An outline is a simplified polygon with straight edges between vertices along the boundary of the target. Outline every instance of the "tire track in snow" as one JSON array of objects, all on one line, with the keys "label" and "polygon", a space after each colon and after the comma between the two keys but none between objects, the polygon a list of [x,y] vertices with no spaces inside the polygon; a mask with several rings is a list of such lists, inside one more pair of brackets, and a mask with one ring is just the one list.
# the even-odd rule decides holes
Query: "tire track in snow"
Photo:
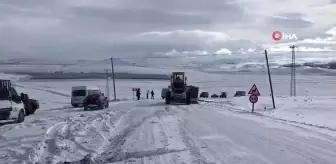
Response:
[{"label": "tire track in snow", "polygon": [[188,135],[188,131],[186,126],[183,120],[181,127],[180,125],[180,133],[186,146],[189,150],[189,151],[193,158],[194,158],[192,162],[198,164],[202,163],[203,164],[214,164],[216,163],[210,162],[208,162],[207,158],[201,154],[200,150],[195,144],[192,138]]},{"label": "tire track in snow", "polygon": [[[164,148],[168,147],[169,145],[169,141],[168,137],[169,138],[167,133],[164,127],[161,122],[162,121],[157,121],[159,122],[155,125],[158,125],[160,130],[160,134],[163,138],[164,139],[160,141],[163,143]],[[177,163],[177,159],[173,157],[170,161],[170,159],[168,159],[168,155],[166,154],[164,154],[162,158],[164,159],[164,163],[168,164],[169,163]],[[172,108],[169,107],[165,107],[164,109],[166,114],[170,114],[171,113],[170,109]],[[164,121],[160,115],[157,115],[157,118],[160,120]],[[153,131],[152,131],[153,133],[155,132]],[[154,134],[153,135],[154,137]]]},{"label": "tire track in snow", "polygon": [[[155,109],[155,111],[150,114],[143,116],[139,121],[134,121],[135,118],[140,116],[136,114],[130,114],[129,118],[123,121],[131,123],[124,128],[121,132],[110,139],[110,144],[106,148],[104,152],[97,156],[88,155],[84,158],[80,160],[71,162],[68,162],[72,164],[91,163],[99,164],[108,163],[113,163],[125,161],[127,164],[127,160],[134,158],[139,160],[145,162],[144,157],[155,157],[166,154],[184,151],[187,151],[187,149],[173,149],[159,148],[154,150],[142,151],[129,152],[125,152],[123,148],[126,142],[127,138],[131,136],[135,131],[147,121],[151,118],[156,117],[160,118],[164,115],[169,114],[169,111],[167,114],[167,109],[158,109],[160,110]],[[167,163],[170,162],[166,159]],[[150,135],[154,137],[154,134]],[[130,160],[133,161],[135,160]]]},{"label": "tire track in snow", "polygon": [[46,137],[43,142],[39,144],[38,148],[38,152],[35,152],[35,159],[36,163],[42,163],[40,164],[49,163],[54,163],[55,159],[55,157],[61,157],[63,152],[67,151],[71,151],[72,150],[69,144],[71,143],[71,145],[75,145],[76,149],[82,150],[84,151],[93,153],[94,151],[93,149],[89,149],[85,147],[81,144],[77,142],[75,136],[74,137],[71,127],[72,129],[74,125],[75,126],[79,124],[73,121],[69,119],[72,119],[67,117],[67,121],[58,123],[48,129],[46,133]]},{"label": "tire track in snow", "polygon": [[[64,121],[56,124],[47,130],[45,139],[39,144],[36,151],[32,153],[32,159],[36,164],[53,163],[58,162],[61,158],[65,159],[69,156],[68,154],[72,155],[70,158],[81,156],[84,156],[78,151],[85,152],[91,154],[95,154],[99,148],[98,146],[104,146],[104,141],[108,142],[105,135],[111,134],[112,130],[114,130],[114,124],[125,114],[130,110],[123,109],[111,111],[109,110],[105,112],[103,111],[96,111],[88,112],[86,116],[84,113],[63,118]],[[61,150],[63,151],[56,151],[51,149]],[[101,138],[103,142],[99,142]],[[98,140],[99,144],[95,144]]]},{"label": "tire track in snow", "polygon": [[[88,163],[105,164],[103,163],[110,162],[114,163],[112,162],[122,161],[133,156],[137,156],[137,154],[128,154],[124,152],[122,147],[125,142],[126,142],[126,138],[128,137],[139,127],[146,121],[150,118],[153,117],[157,116],[158,114],[163,112],[162,110],[158,110],[153,113],[153,114],[145,116],[141,120],[136,122],[132,122],[132,117],[127,121],[132,123],[127,127],[119,134],[110,139],[109,140],[110,143],[105,151],[101,154],[96,157],[92,158],[92,156],[91,155],[87,155],[84,159],[77,161],[71,162],[72,164],[79,163],[83,162],[83,160]],[[142,152],[138,152],[139,155]]]},{"label": "tire track in snow", "polygon": [[[191,137],[190,135],[189,137],[189,131],[186,124],[187,119],[183,119],[180,123],[179,130],[182,137],[184,143],[188,149],[193,158],[193,159],[192,163],[199,164],[216,164],[213,162],[209,162],[205,156],[201,154],[200,148],[198,148],[195,144],[195,143]],[[187,108],[180,107],[182,106],[176,106],[180,109],[186,112],[186,113],[190,113],[189,112]]]}]

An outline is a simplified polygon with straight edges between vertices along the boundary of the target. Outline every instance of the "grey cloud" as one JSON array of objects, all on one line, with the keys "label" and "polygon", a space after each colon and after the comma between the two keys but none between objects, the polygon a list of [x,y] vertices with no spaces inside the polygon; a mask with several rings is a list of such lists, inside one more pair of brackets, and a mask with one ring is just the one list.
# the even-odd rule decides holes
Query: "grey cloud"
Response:
[{"label": "grey cloud", "polygon": [[73,14],[73,17],[66,19],[65,23],[72,27],[90,30],[101,30],[109,32],[139,32],[137,33],[148,31],[158,30],[179,29],[185,29],[197,27],[206,27],[209,23],[210,25],[212,21],[203,16],[193,15],[180,13],[176,13],[161,11],[157,9],[124,9],[92,7],[76,7],[71,9],[71,14]]},{"label": "grey cloud", "polygon": [[336,0],[330,0],[330,4],[336,4]]},{"label": "grey cloud", "polygon": [[308,14],[293,12],[287,12],[285,13],[279,14],[279,16],[283,16],[291,19],[299,19],[307,15]]},{"label": "grey cloud", "polygon": [[319,31],[305,30],[306,31],[297,32],[299,36],[297,36],[301,39],[305,39],[320,38],[324,38],[332,36],[332,35],[324,33],[324,32]]},{"label": "grey cloud", "polygon": [[168,24],[188,24],[194,25],[211,23],[208,20],[200,16],[196,16],[184,14],[171,13],[162,11],[155,9],[146,10],[144,9],[117,9],[109,8],[87,7],[78,7],[73,9],[74,13],[80,16],[103,19],[110,21],[117,24],[120,23],[130,23],[134,24],[138,23],[143,24],[149,23]]},{"label": "grey cloud", "polygon": [[232,11],[234,11],[231,9],[235,9],[242,8],[233,0],[213,0],[209,1],[199,0],[186,0],[182,1],[178,0],[172,0],[168,1],[164,0],[136,0],[138,1],[130,0],[124,0],[122,1],[118,1],[119,5],[123,6],[124,7],[129,7],[134,8],[132,7],[153,8],[161,8],[162,10],[186,12],[197,12],[201,11],[208,12],[222,12],[224,8],[225,9]]},{"label": "grey cloud", "polygon": [[[233,0],[132,0],[90,0],[86,1],[78,0],[0,0],[0,57],[20,56],[25,57],[30,56],[50,58],[63,58],[67,59],[76,58],[103,58],[114,56],[154,54],[156,52],[168,52],[174,49],[178,51],[192,51],[200,49],[215,51],[224,46],[231,50],[239,49],[243,47],[252,48],[257,45],[248,40],[229,41],[221,43],[217,42],[210,45],[204,44],[204,39],[195,37],[183,39],[177,35],[166,39],[153,39],[143,38],[136,40],[131,37],[145,32],[160,31],[193,30],[198,29],[211,32],[215,27],[218,31],[224,32],[228,29],[258,29],[262,31],[266,30],[258,27],[254,21],[254,17],[245,11],[243,4],[237,3]],[[267,19],[268,30],[277,28],[295,28],[308,34],[314,34],[303,30],[302,27],[310,27],[313,23],[297,19],[303,15],[299,13],[283,13],[283,16],[293,18],[288,20],[272,19]],[[315,35],[321,35],[317,30]]]},{"label": "grey cloud", "polygon": [[325,38],[333,36],[330,34],[324,33],[329,30],[333,27],[336,25],[325,28],[317,29],[308,28],[300,29],[301,28],[293,29],[285,29],[284,33],[285,32],[290,33],[295,33],[297,36],[299,40],[310,39],[321,38]]},{"label": "grey cloud", "polygon": [[314,23],[312,22],[301,19],[295,18],[287,18],[289,19],[281,18],[271,17],[266,20],[267,24],[268,24],[274,27],[283,28],[295,29],[296,28],[308,28],[312,26],[313,26]]},{"label": "grey cloud", "polygon": [[[240,4],[229,3],[225,1],[214,0],[214,1],[187,0],[181,1],[174,0],[170,1],[156,0],[124,0],[120,1],[116,1],[118,7],[105,7],[91,6],[73,7],[70,12],[75,15],[76,20],[72,20],[69,22],[73,25],[77,23],[82,25],[88,22],[100,22],[113,29],[122,31],[125,30],[128,32],[132,31],[143,31],[141,32],[156,30],[170,30],[185,29],[185,30],[198,28],[203,29],[209,28],[211,24],[222,23],[230,23],[231,26],[238,22],[246,21],[248,17],[243,8]],[[102,25],[96,28],[103,28]],[[94,24],[89,25],[94,27]]]},{"label": "grey cloud", "polygon": [[29,7],[45,6],[49,6],[57,4],[59,2],[52,0],[23,0],[25,1],[19,0],[2,0],[0,3],[1,4],[17,6],[24,7],[22,8]]},{"label": "grey cloud", "polygon": [[213,22],[229,22],[229,21],[233,22],[240,21],[244,19],[248,16],[245,12],[243,7],[238,3],[232,3],[236,1],[228,0],[213,0],[209,1],[199,0],[169,0],[171,1],[163,0],[136,0],[138,1],[130,0],[117,1],[117,3],[124,8],[137,9],[157,9],[161,11],[164,11],[168,13],[180,13],[188,14],[196,16],[206,16],[207,19]]}]

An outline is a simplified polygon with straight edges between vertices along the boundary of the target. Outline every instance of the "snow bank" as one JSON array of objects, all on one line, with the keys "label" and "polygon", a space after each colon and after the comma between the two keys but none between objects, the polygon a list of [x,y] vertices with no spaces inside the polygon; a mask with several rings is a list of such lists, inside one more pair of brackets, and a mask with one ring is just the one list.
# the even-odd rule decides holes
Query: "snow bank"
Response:
[{"label": "snow bank", "polygon": [[[275,118],[291,122],[296,123],[327,129],[334,131],[336,131],[336,121],[335,117],[336,109],[336,97],[330,97],[326,96],[322,97],[313,97],[304,96],[295,98],[291,97],[276,97],[275,100],[276,105],[276,109],[273,109],[272,101],[271,97],[259,97],[259,101],[255,105],[255,112],[259,113],[265,116],[269,116]],[[252,105],[249,101],[247,96],[243,97],[239,97],[231,99],[226,102],[228,106],[232,106],[239,110],[251,111]]]}]

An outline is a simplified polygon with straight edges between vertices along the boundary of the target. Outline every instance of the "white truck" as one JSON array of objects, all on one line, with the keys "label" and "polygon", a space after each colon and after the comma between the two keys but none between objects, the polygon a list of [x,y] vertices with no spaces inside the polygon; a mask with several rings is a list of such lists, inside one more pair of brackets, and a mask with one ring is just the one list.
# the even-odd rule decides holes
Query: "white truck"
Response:
[{"label": "white truck", "polygon": [[26,113],[24,105],[21,98],[16,91],[11,85],[11,81],[9,80],[1,80],[0,78],[0,120],[14,120],[16,124],[17,123],[20,123],[24,121]]},{"label": "white truck", "polygon": [[102,93],[100,88],[99,87],[95,87],[79,86],[74,86],[72,87],[71,96],[71,105],[76,108],[76,107],[80,107],[83,106],[84,99],[89,95],[96,94],[100,94]]}]

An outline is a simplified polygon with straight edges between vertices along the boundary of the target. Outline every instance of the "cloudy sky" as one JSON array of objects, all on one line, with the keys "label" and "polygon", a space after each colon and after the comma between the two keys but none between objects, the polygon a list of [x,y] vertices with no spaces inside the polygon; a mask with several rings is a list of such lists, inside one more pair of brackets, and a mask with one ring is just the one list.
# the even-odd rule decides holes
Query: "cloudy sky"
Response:
[{"label": "cloudy sky", "polygon": [[[111,56],[134,56],[191,53],[203,55],[215,53],[229,55],[238,55],[242,53],[251,53],[266,48],[273,52],[289,50],[288,46],[293,43],[300,46],[300,51],[328,53],[336,49],[336,0],[330,0],[188,0],[0,0],[0,58],[28,58],[33,57],[53,59],[94,59],[107,58]],[[275,31],[279,31],[289,34],[294,34],[299,40],[284,40],[280,43],[273,40],[271,34]]]}]

